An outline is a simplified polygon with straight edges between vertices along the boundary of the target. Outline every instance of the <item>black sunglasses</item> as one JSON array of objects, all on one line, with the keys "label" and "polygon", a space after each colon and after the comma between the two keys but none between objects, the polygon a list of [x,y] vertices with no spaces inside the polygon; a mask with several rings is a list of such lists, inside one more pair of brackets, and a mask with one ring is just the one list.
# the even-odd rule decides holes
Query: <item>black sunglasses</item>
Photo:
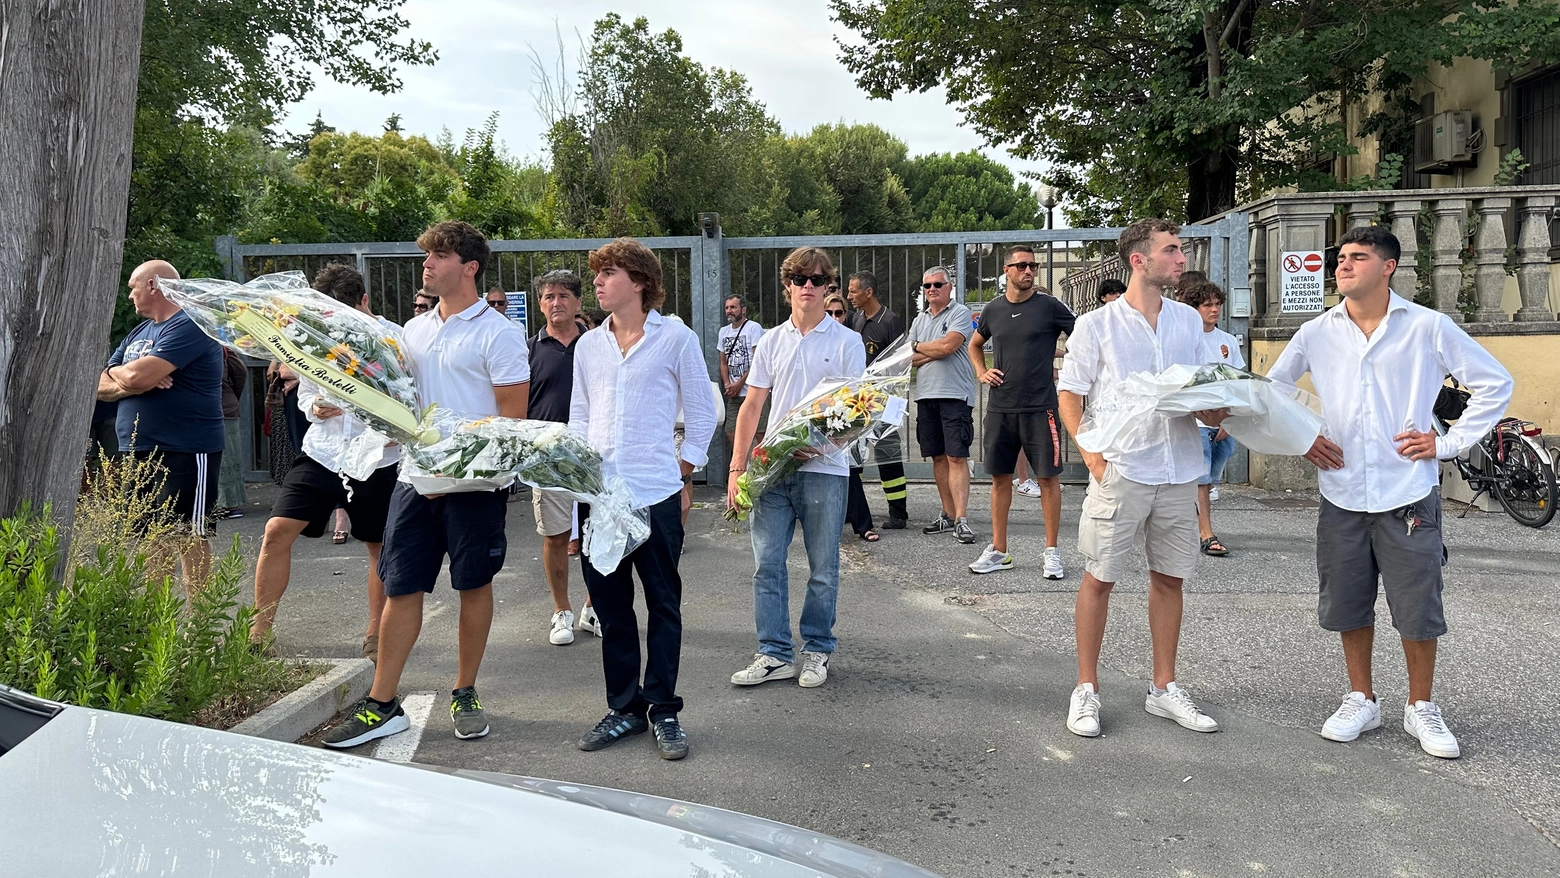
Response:
[{"label": "black sunglasses", "polygon": [[1016,269],[1020,271],[1033,270],[1038,270],[1041,264],[1037,262],[1017,262],[1008,264],[1004,267]]},{"label": "black sunglasses", "polygon": [[803,287],[809,282],[816,288],[825,288],[832,280],[829,275],[821,274],[804,275],[798,274],[789,274],[786,279],[792,286]]},{"label": "black sunglasses", "polygon": [[430,310],[433,306],[428,304],[418,303],[414,303],[414,311],[419,312],[424,312]]},{"label": "black sunglasses", "polygon": [[507,301],[501,301],[487,300],[487,303],[490,307],[501,310],[507,307]]},{"label": "black sunglasses", "polygon": [[846,315],[846,311],[843,309],[831,309],[827,311],[829,315],[837,317]]},{"label": "black sunglasses", "polygon": [[945,282],[928,282],[921,285],[923,290],[937,289],[941,289],[946,286],[948,286],[948,282],[944,281]]}]

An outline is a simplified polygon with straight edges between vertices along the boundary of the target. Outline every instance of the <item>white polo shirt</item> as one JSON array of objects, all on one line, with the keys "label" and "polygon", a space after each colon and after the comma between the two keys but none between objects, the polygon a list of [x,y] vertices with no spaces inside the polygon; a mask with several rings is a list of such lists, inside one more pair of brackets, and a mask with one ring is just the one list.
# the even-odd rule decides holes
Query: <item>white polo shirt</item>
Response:
[{"label": "white polo shirt", "polygon": [[[1137,372],[1157,373],[1175,364],[1202,365],[1205,359],[1203,321],[1195,308],[1164,298],[1155,328],[1123,296],[1078,318],[1068,343],[1068,351],[1057,386],[1058,390],[1091,397],[1108,384],[1118,382]],[[1170,415],[1154,412],[1131,436],[1132,452],[1107,451],[1104,456],[1128,480],[1149,485],[1182,484],[1197,480],[1206,472],[1196,420],[1190,415]]]},{"label": "white polo shirt", "polygon": [[1393,437],[1407,431],[1424,432],[1434,430],[1433,405],[1447,375],[1453,376],[1472,393],[1464,413],[1447,434],[1436,438],[1437,458],[1448,459],[1462,454],[1493,428],[1510,402],[1514,381],[1502,365],[1446,315],[1390,293],[1387,314],[1368,339],[1350,318],[1342,302],[1302,325],[1268,371],[1268,378],[1294,385],[1308,371],[1322,404],[1326,424],[1324,435],[1342,449],[1343,468],[1317,471],[1320,491],[1332,504],[1347,510],[1372,513],[1394,510],[1424,498],[1439,482],[1439,466],[1435,460],[1411,460],[1399,454]]},{"label": "white polo shirt", "polygon": [[479,298],[473,305],[444,321],[437,307],[411,319],[403,328],[403,338],[417,386],[418,402],[423,407],[434,404],[471,420],[500,414],[493,387],[522,384],[530,380],[527,343],[523,329]]},{"label": "white polo shirt", "polygon": [[[767,331],[755,347],[747,382],[750,387],[770,388],[772,401],[770,419],[765,432],[772,432],[788,411],[822,381],[829,378],[858,377],[865,371],[865,348],[860,335],[826,315],[820,323],[804,335],[794,323],[794,317]],[[844,449],[832,454],[817,457],[801,466],[801,471],[847,476],[849,472],[848,455]]]}]

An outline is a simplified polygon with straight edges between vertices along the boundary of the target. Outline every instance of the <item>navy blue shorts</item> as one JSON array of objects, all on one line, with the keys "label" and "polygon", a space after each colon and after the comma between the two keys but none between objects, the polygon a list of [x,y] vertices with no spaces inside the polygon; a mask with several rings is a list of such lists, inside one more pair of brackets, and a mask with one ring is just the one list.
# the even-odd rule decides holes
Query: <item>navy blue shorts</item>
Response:
[{"label": "navy blue shorts", "polygon": [[409,484],[398,482],[391,498],[379,568],[387,597],[432,592],[446,554],[450,557],[451,584],[455,590],[475,589],[490,584],[504,563],[507,546],[505,527],[507,492],[452,493],[433,498],[421,496]]}]

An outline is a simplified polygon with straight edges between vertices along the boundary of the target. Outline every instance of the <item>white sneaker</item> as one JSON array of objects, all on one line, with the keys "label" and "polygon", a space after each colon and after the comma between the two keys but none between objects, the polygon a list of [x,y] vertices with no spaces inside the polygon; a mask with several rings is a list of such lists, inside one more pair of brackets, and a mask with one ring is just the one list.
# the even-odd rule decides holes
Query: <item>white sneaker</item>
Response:
[{"label": "white sneaker", "polygon": [[1454,735],[1446,726],[1439,707],[1433,702],[1420,701],[1405,704],[1404,715],[1404,730],[1419,740],[1421,748],[1430,755],[1446,759],[1454,759],[1460,757],[1460,748]]},{"label": "white sneaker", "polygon": [[1043,553],[1043,575],[1046,580],[1062,580],[1065,574],[1058,547],[1047,547]]},{"label": "white sneaker", "polygon": [[1353,691],[1347,695],[1338,709],[1324,723],[1320,732],[1321,736],[1327,739],[1340,742],[1352,742],[1363,732],[1377,728],[1381,725],[1380,706],[1376,700],[1367,698],[1363,692]]},{"label": "white sneaker", "polygon": [[803,650],[801,654],[802,662],[802,670],[798,681],[800,686],[806,688],[813,688],[821,685],[827,680],[829,655],[824,653],[813,652]]},{"label": "white sneaker", "polygon": [[1151,688],[1145,702],[1145,710],[1153,715],[1171,719],[1183,727],[1197,732],[1215,732],[1219,730],[1219,724],[1200,710],[1187,692],[1172,681],[1163,694],[1155,694]]},{"label": "white sneaker", "polygon": [[1084,683],[1078,685],[1072,692],[1066,726],[1069,731],[1079,736],[1088,737],[1100,736],[1101,731],[1099,716],[1101,705],[1101,700],[1092,683]]},{"label": "white sneaker", "polygon": [[582,608],[575,629],[592,633],[599,637],[603,636],[599,619],[592,605],[588,605]]},{"label": "white sneaker", "polygon": [[552,618],[549,640],[554,645],[566,645],[574,642],[575,638],[573,628],[575,620],[573,612],[569,610],[556,611]]},{"label": "white sneaker", "polygon": [[1219,490],[1217,486],[1211,486],[1209,497],[1210,501],[1217,501],[1219,498]]},{"label": "white sneaker", "polygon": [[794,663],[787,663],[763,654],[755,654],[753,662],[747,667],[732,675],[731,682],[736,685],[749,686],[773,680],[790,679],[798,675]]},{"label": "white sneaker", "polygon": [[988,544],[976,561],[968,565],[972,573],[983,574],[1011,569],[1014,565],[1011,554],[997,551],[992,544]]},{"label": "white sneaker", "polygon": [[1033,497],[1040,497],[1041,491],[1035,479],[1026,479],[1021,482],[1015,480],[1015,490],[1022,495]]}]

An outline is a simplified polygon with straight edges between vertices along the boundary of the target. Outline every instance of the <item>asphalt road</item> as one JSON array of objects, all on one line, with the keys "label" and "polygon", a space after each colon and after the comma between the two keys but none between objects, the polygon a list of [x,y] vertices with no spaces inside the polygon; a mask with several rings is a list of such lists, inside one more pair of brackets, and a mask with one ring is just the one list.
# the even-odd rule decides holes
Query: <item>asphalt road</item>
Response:
[{"label": "asphalt road", "polygon": [[[478,742],[453,739],[448,718],[458,601],[443,585],[432,598],[401,692],[436,694],[416,761],[606,785],[709,803],[835,834],[950,875],[1543,875],[1560,873],[1560,741],[1548,716],[1555,675],[1560,530],[1529,531],[1498,515],[1447,516],[1449,623],[1436,691],[1465,754],[1453,763],[1425,756],[1395,722],[1405,690],[1401,659],[1382,603],[1377,678],[1386,722],[1351,746],[1327,742],[1314,733],[1347,689],[1335,640],[1314,621],[1314,498],[1226,488],[1214,521],[1232,556],[1205,560],[1188,593],[1179,679],[1225,730],[1202,736],[1142,712],[1149,654],[1141,572],[1118,584],[1103,660],[1104,736],[1077,739],[1062,727],[1074,673],[1071,608],[1082,562],[1073,547],[1081,490],[1066,491],[1061,542],[1069,576],[1053,583],[1037,575],[1042,535],[1038,501],[1019,498],[1012,532],[1019,569],[977,578],[964,569],[979,549],[919,534],[918,524],[935,513],[931,486],[911,486],[913,526],[871,546],[846,537],[836,652],[826,686],[806,691],[786,681],[739,689],[727,680],[753,653],[750,544],[711,509],[694,510],[683,561],[685,633],[680,688],[693,755],[678,764],[658,760],[649,734],[591,754],[572,745],[604,712],[597,639],[584,637],[564,648],[546,642],[550,611],[528,502],[509,505],[509,562],[496,581],[498,611],[479,688],[494,731]],[[278,616],[278,643],[286,654],[356,656],[366,613],[362,546],[300,541],[291,588]],[[229,526],[257,542],[272,488],[253,488],[249,516]],[[971,509],[977,531],[986,527],[985,493],[978,490]],[[806,578],[799,538],[791,556],[793,583]],[[573,593],[584,599],[577,566]]]}]

